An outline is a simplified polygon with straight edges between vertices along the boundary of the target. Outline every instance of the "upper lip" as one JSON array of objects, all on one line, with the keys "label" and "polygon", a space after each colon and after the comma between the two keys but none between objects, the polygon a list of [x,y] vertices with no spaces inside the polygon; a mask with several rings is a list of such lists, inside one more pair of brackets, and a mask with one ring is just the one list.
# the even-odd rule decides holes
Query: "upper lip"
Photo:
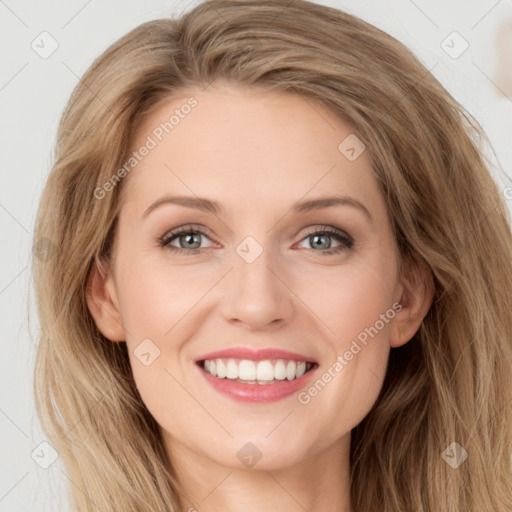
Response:
[{"label": "upper lip", "polygon": [[212,352],[199,357],[194,360],[197,363],[201,361],[222,358],[228,358],[245,359],[257,361],[272,359],[284,359],[298,361],[304,361],[313,363],[317,362],[313,358],[293,352],[275,348],[256,349],[243,347],[234,347]]}]

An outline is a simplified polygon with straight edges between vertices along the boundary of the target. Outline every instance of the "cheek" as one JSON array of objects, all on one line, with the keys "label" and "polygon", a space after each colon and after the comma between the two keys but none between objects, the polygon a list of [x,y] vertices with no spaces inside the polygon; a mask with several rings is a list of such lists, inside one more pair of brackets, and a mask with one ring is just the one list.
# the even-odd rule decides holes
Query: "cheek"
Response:
[{"label": "cheek", "polygon": [[[319,273],[309,281],[296,286],[301,290],[300,295],[307,298],[307,306],[321,319],[337,349],[342,350],[348,341],[357,337],[359,333],[372,326],[378,321],[381,315],[391,308],[396,275],[392,268],[385,269],[383,265],[378,262],[372,265],[366,264],[355,264],[341,267],[335,271],[331,268],[329,272],[323,271],[325,278]],[[381,330],[387,331],[387,326]]]},{"label": "cheek", "polygon": [[135,382],[143,401],[154,417],[159,421],[172,422],[176,416],[171,414],[165,419],[160,417],[164,412],[178,411],[190,404],[190,397],[180,385],[184,380],[182,369],[177,367],[176,359],[180,357],[182,348],[198,327],[197,315],[208,301],[200,301],[218,280],[218,276],[210,271],[201,273],[194,269],[165,266],[135,260],[124,267],[124,272],[120,274],[122,284],[121,295],[123,299],[121,306],[123,320],[127,333],[126,341]]},{"label": "cheek", "polygon": [[386,370],[390,348],[389,341],[390,326],[396,314],[392,298],[396,276],[392,265],[386,270],[381,263],[370,265],[354,265],[339,272],[335,279],[324,283],[324,293],[313,287],[305,290],[312,301],[307,304],[321,319],[323,324],[328,327],[330,348],[315,381],[298,396],[298,402],[315,417],[323,419],[322,436],[331,440],[357,425],[367,414],[375,402],[381,389]]},{"label": "cheek", "polygon": [[196,272],[190,269],[149,264],[131,266],[130,271],[125,274],[122,294],[125,300],[121,306],[123,318],[128,332],[136,336],[153,337],[160,339],[193,309],[205,294],[215,283],[218,279],[217,274]]},{"label": "cheek", "polygon": [[380,393],[386,372],[390,349],[388,333],[389,325],[382,321],[382,329],[380,323],[376,325],[375,315],[366,310],[362,313],[355,308],[351,317],[352,311],[348,311],[338,324],[340,334],[332,339],[332,355],[320,368],[314,380],[298,394],[297,398],[302,414],[315,418],[315,423],[318,427],[318,437],[322,438],[322,443],[327,446],[359,424],[373,407]]}]

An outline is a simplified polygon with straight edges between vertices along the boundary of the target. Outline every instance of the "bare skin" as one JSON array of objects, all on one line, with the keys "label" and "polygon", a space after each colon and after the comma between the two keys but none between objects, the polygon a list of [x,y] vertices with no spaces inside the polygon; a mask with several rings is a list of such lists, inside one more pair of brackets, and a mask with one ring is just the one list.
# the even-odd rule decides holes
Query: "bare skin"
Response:
[{"label": "bare skin", "polygon": [[[432,304],[423,279],[398,276],[397,254],[386,206],[369,163],[368,150],[351,162],[337,147],[352,131],[327,109],[294,95],[216,82],[205,90],[186,91],[159,107],[140,126],[133,147],[138,149],[161,122],[165,120],[192,95],[198,103],[125,179],[112,266],[103,272],[95,266],[91,275],[89,307],[101,332],[110,340],[127,342],[135,381],[146,407],[158,422],[166,451],[186,491],[181,497],[182,509],[209,512],[284,510],[291,512],[350,511],[349,453],[351,430],[368,414],[381,389],[390,349],[409,342]],[[269,403],[240,403],[220,394],[207,383],[193,359],[212,351],[235,346],[284,349],[307,356],[319,364],[308,387],[331,368],[330,382],[306,403],[299,401],[297,394]],[[402,307],[339,372],[331,370],[338,356],[346,353],[359,334],[376,323],[397,302]],[[166,195],[209,198],[224,209],[216,214],[166,202],[141,218],[151,204]],[[368,210],[345,204],[300,213],[292,210],[297,202],[335,195],[351,196]],[[174,238],[166,247],[159,246],[158,239],[175,228],[190,223],[203,233],[198,239],[199,252],[191,253],[185,236]],[[147,338],[161,353],[150,365],[142,364],[133,351]],[[250,235],[263,252],[250,264],[235,250]],[[262,457],[250,468],[237,454],[248,442],[256,446]],[[328,226],[350,237],[352,248],[321,230]]]}]

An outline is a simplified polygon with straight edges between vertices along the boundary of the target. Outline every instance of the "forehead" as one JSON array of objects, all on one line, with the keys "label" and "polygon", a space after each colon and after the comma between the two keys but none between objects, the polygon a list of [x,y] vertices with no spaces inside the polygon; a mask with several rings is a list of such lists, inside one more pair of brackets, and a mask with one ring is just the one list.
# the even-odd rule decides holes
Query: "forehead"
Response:
[{"label": "forehead", "polygon": [[374,207],[383,206],[366,150],[355,160],[347,158],[345,147],[355,140],[353,130],[336,116],[325,106],[297,94],[275,91],[270,92],[262,88],[221,84],[211,84],[204,92],[200,89],[184,92],[159,105],[137,129],[131,151],[137,151],[144,146],[152,146],[123,183],[124,201],[134,204],[139,210],[159,196],[168,193],[193,194],[221,199],[229,205],[250,209],[295,202],[305,196],[337,192],[355,195],[374,203]]}]

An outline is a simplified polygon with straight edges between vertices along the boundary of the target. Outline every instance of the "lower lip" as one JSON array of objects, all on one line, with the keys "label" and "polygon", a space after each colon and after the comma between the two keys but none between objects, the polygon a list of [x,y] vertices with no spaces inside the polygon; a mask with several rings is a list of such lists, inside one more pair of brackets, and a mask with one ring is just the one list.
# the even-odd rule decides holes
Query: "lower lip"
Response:
[{"label": "lower lip", "polygon": [[272,402],[277,401],[296,393],[303,388],[317,367],[317,364],[313,368],[300,377],[292,380],[287,379],[270,384],[246,384],[225,378],[219,378],[214,376],[199,366],[198,367],[201,373],[208,383],[217,391],[234,400],[244,402]]}]

